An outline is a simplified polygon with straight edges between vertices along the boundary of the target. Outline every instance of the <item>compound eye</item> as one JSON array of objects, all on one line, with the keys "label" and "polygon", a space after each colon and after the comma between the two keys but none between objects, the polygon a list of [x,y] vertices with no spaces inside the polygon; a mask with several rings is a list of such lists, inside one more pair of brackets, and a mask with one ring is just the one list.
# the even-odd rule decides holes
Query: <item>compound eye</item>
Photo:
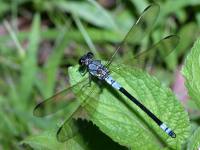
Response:
[{"label": "compound eye", "polygon": [[87,55],[87,56],[91,58],[95,55],[91,52],[88,52]]},{"label": "compound eye", "polygon": [[83,65],[83,58],[80,58],[79,61],[79,65]]}]

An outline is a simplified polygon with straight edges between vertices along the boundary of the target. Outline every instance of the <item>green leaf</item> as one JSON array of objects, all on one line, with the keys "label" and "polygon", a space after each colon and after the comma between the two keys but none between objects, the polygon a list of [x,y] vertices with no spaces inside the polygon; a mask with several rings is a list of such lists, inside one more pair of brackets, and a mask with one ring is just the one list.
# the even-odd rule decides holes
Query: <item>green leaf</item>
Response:
[{"label": "green leaf", "polygon": [[173,13],[179,11],[181,9],[182,9],[187,6],[192,6],[199,5],[200,3],[200,1],[198,0],[183,1],[181,0],[174,1],[172,0],[167,0],[169,1],[164,2],[166,3],[160,4],[161,8],[162,12],[161,10],[160,17],[161,15],[164,19],[165,17],[163,16],[166,16],[170,14],[171,13]]},{"label": "green leaf", "polygon": [[[93,42],[103,43],[108,42],[119,42],[122,40],[123,36],[123,34],[121,33],[108,30],[104,30],[96,29],[91,27],[87,27],[87,31],[90,37],[92,38]],[[41,38],[44,40],[55,40],[62,31],[53,29],[46,29],[42,31],[41,32]],[[68,38],[78,42],[84,42],[85,45],[85,42],[82,37],[80,31],[72,29],[71,29],[67,31]],[[17,34],[18,39],[21,41],[25,40],[29,35],[30,33],[26,31],[22,31]],[[2,36],[0,36],[0,45],[1,47],[5,47],[5,45],[4,43],[9,41],[10,40],[10,36],[6,35]],[[132,25],[132,21],[131,24],[130,22],[126,28],[126,29],[130,29],[128,28]],[[126,22],[128,22],[127,20]],[[122,24],[121,26],[123,26]]]},{"label": "green leaf", "polygon": [[8,11],[9,11],[10,7],[9,4],[5,3],[6,2],[1,1],[0,10],[0,16],[1,18],[4,14],[5,13]]},{"label": "green leaf", "polygon": [[73,18],[76,24],[85,40],[88,46],[92,53],[93,53],[99,57],[99,55],[95,47],[93,42],[92,41],[92,40],[88,34],[80,20],[76,15],[77,14],[73,14]]},{"label": "green leaf", "polygon": [[[133,69],[123,65],[112,64],[114,65],[111,68],[112,72],[112,76],[132,94],[164,122],[171,128],[172,128],[178,136],[174,139],[171,138],[165,133],[142,111],[133,103],[129,100],[113,89],[109,86],[103,85],[103,91],[99,94],[99,86],[95,89],[88,90],[82,93],[82,95],[77,95],[78,99],[86,99],[85,103],[82,105],[85,109],[89,117],[93,123],[97,125],[100,129],[102,131],[116,142],[127,147],[130,147],[134,149],[158,149],[163,148],[168,146],[172,148],[180,149],[182,143],[184,142],[188,135],[189,129],[189,121],[188,116],[184,109],[171,91],[167,88],[161,85],[159,81],[145,73],[139,70]],[[80,81],[81,79],[80,73],[78,71],[78,66],[69,69],[70,79],[72,85]],[[141,145],[146,145],[142,148]],[[92,81],[92,85],[94,84]]]},{"label": "green leaf", "polygon": [[[114,142],[107,136],[100,131],[97,126],[93,125],[92,122],[90,122],[83,120],[79,119],[76,121],[76,125],[79,129],[79,134],[76,135],[73,139],[74,142],[78,142],[75,144],[71,144],[70,150],[75,149],[73,150],[77,150],[76,146],[78,146],[78,143],[80,147],[85,150],[104,150],[104,149],[108,150],[112,149],[113,150],[127,150],[127,148],[122,146],[121,146],[115,142]],[[69,147],[69,144],[68,145]]]},{"label": "green leaf", "polygon": [[47,62],[46,63],[43,72],[44,70],[45,76],[44,74],[45,78],[44,83],[40,81],[36,81],[39,82],[38,84],[42,83],[42,85],[40,89],[42,92],[42,93],[44,96],[45,97],[51,96],[55,87],[57,71],[58,67],[60,64],[62,60],[63,54],[66,47],[69,42],[69,38],[68,33],[65,27],[59,35],[57,35],[57,36],[55,48],[51,54],[48,58]]},{"label": "green leaf", "polygon": [[188,150],[198,150],[200,147],[200,126],[194,133],[190,139],[187,147]]},{"label": "green leaf", "polygon": [[189,46],[194,42],[197,37],[198,31],[199,33],[198,25],[196,23],[192,22],[187,24],[185,24],[180,30],[178,34],[180,38],[181,36],[179,44],[177,47],[179,57],[180,56],[182,56],[185,52],[186,51],[187,51]]},{"label": "green leaf", "polygon": [[31,136],[27,138],[23,141],[22,140],[21,144],[25,144],[30,146],[34,149],[39,150],[44,150],[42,149],[48,150],[63,149],[67,149],[64,147],[66,147],[64,143],[60,143],[57,141],[55,133],[56,133],[55,130],[50,130],[52,131],[47,131],[39,135]]},{"label": "green leaf", "polygon": [[[50,150],[53,149],[57,149],[82,150],[100,150],[104,149],[121,150],[126,150],[126,148],[114,142],[107,136],[101,132],[100,131],[97,127],[90,122],[84,121],[80,119],[76,120],[72,119],[74,120],[70,120],[68,126],[65,126],[66,131],[65,132],[66,140],[64,143],[59,143],[56,138],[56,130],[58,129],[53,129],[49,131],[47,131],[39,135],[32,136],[25,139],[22,143],[30,146],[35,149],[46,149]],[[77,134],[77,130],[79,131]]]},{"label": "green leaf", "polygon": [[78,1],[60,1],[55,3],[55,6],[62,10],[66,11],[73,14],[76,14],[81,18],[87,21],[88,22],[100,27],[112,29],[112,30],[117,28],[117,27],[113,19],[113,18],[110,13],[100,6],[99,4],[92,0],[87,0],[89,1],[76,2]]},{"label": "green leaf", "polygon": [[[29,38],[29,45],[27,51],[26,56],[22,63],[21,72],[20,87],[21,103],[24,103],[21,101],[26,101],[30,95],[32,91],[33,86],[35,81],[37,69],[37,57],[38,47],[40,39],[40,15],[38,14],[36,14],[33,20],[31,32]],[[28,104],[28,101],[27,102]]]},{"label": "green leaf", "polygon": [[200,50],[199,52],[200,46],[200,37],[195,43],[186,59],[185,64],[183,68],[182,72],[185,78],[186,82],[186,84],[185,82],[188,92],[188,93],[191,98],[196,104],[200,109],[200,98],[199,100],[200,94],[200,75],[199,77],[200,71]]},{"label": "green leaf", "polygon": [[141,0],[139,1],[135,0],[131,0],[131,1],[136,7],[138,12],[142,12],[144,8],[148,6],[148,4],[146,0]]}]

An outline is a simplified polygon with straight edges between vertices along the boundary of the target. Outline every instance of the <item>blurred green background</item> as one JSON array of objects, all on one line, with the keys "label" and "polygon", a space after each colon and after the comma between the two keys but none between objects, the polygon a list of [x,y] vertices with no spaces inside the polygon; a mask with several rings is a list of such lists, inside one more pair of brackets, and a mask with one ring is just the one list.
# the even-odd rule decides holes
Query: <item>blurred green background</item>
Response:
[{"label": "blurred green background", "polygon": [[[33,116],[32,110],[37,103],[69,85],[68,78],[67,67],[77,65],[79,57],[90,50],[95,53],[95,56],[102,59],[108,59],[114,51],[116,47],[144,9],[150,4],[154,2],[150,0],[129,0],[125,1],[121,0],[75,0],[60,0],[56,1],[52,0],[0,0],[0,17],[1,21],[0,26],[0,121],[0,149],[31,149],[19,143],[29,136],[34,135],[56,126],[60,123],[57,118],[46,118],[39,119]],[[180,43],[176,49],[167,61],[167,66],[156,64],[150,70],[161,82],[171,87],[181,101],[185,108],[190,110],[187,101],[188,99],[182,78],[179,72],[187,54],[199,34],[200,28],[200,0],[159,0],[155,2],[160,5],[160,13],[156,24],[153,30],[140,44],[143,49],[167,35],[171,34],[176,34],[180,36]],[[130,56],[130,51],[127,49],[120,52],[119,58],[125,62]],[[196,114],[191,110],[191,116],[195,119]]]}]

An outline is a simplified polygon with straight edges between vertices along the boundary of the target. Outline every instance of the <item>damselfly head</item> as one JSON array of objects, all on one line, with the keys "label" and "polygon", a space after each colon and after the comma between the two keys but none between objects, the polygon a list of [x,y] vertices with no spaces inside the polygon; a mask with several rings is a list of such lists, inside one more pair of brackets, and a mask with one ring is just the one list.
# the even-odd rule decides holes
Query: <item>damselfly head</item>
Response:
[{"label": "damselfly head", "polygon": [[93,58],[94,54],[91,52],[89,52],[83,56],[79,59],[79,65],[82,65],[80,66],[86,65],[86,67]]}]

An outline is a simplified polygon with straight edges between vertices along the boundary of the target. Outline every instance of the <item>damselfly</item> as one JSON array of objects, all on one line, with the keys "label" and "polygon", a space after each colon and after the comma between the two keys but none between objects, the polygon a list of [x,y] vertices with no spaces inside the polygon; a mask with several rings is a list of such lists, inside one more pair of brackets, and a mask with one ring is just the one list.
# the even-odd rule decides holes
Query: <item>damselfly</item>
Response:
[{"label": "damselfly", "polygon": [[[172,130],[146,107],[139,101],[135,98],[121,85],[111,76],[110,72],[109,67],[113,61],[116,55],[123,46],[133,41],[140,41],[144,37],[146,33],[150,32],[150,31],[158,16],[159,12],[159,6],[156,4],[152,4],[145,9],[135,24],[131,28],[119,46],[106,64],[104,66],[100,60],[95,60],[93,53],[89,52],[80,58],[79,63],[81,68],[84,68],[85,72],[89,72],[89,76],[105,82],[115,89],[119,91],[120,93],[124,95],[134,103],[150,117],[161,129],[171,137],[175,139],[176,135]],[[147,50],[142,52],[137,55],[138,59],[143,59],[148,54],[156,50],[161,51],[162,55],[166,56],[178,45],[179,37],[175,35],[171,35],[164,38]],[[66,96],[69,100],[69,97],[73,95],[73,89],[81,85],[82,81],[75,85],[56,94],[48,99],[37,105],[34,111],[34,115],[41,116],[42,108],[47,106],[56,104],[58,100],[61,101],[65,101]],[[55,109],[51,109],[49,113],[48,110],[45,115],[53,112],[58,110],[60,107],[64,107],[64,103],[60,103],[59,107],[55,107]],[[57,134],[62,134],[61,129]],[[164,50],[159,49],[162,47]],[[65,126],[65,124],[62,125]]]}]

